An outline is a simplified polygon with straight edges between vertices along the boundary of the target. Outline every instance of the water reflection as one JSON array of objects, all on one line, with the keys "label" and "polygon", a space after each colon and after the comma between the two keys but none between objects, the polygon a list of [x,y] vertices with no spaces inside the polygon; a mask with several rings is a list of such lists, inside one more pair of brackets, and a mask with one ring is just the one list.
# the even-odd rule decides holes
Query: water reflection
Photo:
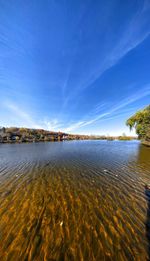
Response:
[{"label": "water reflection", "polygon": [[123,142],[80,141],[76,142],[52,143],[9,145],[2,145],[0,148],[0,219],[0,260],[100,260],[147,260],[148,256],[147,249],[148,244],[145,232],[146,208],[147,208],[143,183],[145,184],[148,179],[150,172],[149,163],[144,160],[141,161],[143,153],[150,155],[148,151],[143,148],[136,142]]},{"label": "water reflection", "polygon": [[140,145],[138,151],[137,161],[135,162],[136,166],[137,168],[138,166],[138,172],[140,176],[142,181],[143,181],[143,185],[145,184],[149,184],[150,182],[150,175],[149,177],[150,173],[150,147],[145,146],[141,144]]},{"label": "water reflection", "polygon": [[145,162],[145,166],[147,166],[149,170],[149,164],[147,163],[150,163],[150,147],[140,144],[138,152],[138,159],[137,157],[138,164],[144,164]]},{"label": "water reflection", "polygon": [[145,189],[145,193],[147,201],[147,207],[148,205],[147,212],[146,227],[146,234],[148,241],[148,249],[149,261],[150,259],[150,189],[146,184]]}]

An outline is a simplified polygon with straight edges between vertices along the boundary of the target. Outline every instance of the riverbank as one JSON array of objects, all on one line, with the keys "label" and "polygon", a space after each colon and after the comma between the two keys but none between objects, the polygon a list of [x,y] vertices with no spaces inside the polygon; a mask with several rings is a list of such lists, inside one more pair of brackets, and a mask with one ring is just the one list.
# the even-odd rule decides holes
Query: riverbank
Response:
[{"label": "riverbank", "polygon": [[142,144],[148,147],[150,147],[150,141],[142,140],[144,141],[141,141]]}]

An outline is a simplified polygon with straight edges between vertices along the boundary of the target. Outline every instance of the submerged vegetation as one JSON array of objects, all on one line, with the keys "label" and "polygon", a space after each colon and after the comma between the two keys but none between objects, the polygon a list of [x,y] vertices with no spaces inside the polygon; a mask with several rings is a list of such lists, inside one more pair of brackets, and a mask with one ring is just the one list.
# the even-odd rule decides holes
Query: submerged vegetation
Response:
[{"label": "submerged vegetation", "polygon": [[142,110],[139,111],[132,116],[127,120],[126,125],[129,126],[129,127],[131,131],[134,127],[139,138],[140,139],[141,139],[143,144],[148,145],[150,146],[150,105],[148,106]]}]

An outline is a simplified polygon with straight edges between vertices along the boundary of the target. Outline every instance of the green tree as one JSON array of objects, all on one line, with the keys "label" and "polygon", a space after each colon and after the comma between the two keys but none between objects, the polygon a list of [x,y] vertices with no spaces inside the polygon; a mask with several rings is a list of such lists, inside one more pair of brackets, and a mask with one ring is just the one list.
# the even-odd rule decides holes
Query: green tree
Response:
[{"label": "green tree", "polygon": [[132,116],[127,120],[126,125],[129,126],[129,127],[131,131],[134,127],[135,129],[137,134],[140,139],[149,140],[150,138],[150,105],[148,106],[142,110],[137,112],[137,113]]}]

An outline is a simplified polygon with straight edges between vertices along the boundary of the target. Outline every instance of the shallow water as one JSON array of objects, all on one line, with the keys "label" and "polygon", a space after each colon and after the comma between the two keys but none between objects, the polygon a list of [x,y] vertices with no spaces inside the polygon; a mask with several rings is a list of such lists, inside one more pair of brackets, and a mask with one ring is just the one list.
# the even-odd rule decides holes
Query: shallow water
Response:
[{"label": "shallow water", "polygon": [[150,148],[143,146],[137,141],[72,141],[68,142],[21,144],[0,144],[0,260],[68,260],[83,260],[87,261],[98,260],[148,260],[148,249],[150,244],[149,237],[149,231],[146,225],[149,218],[148,205],[144,189],[144,183],[150,183]]}]

